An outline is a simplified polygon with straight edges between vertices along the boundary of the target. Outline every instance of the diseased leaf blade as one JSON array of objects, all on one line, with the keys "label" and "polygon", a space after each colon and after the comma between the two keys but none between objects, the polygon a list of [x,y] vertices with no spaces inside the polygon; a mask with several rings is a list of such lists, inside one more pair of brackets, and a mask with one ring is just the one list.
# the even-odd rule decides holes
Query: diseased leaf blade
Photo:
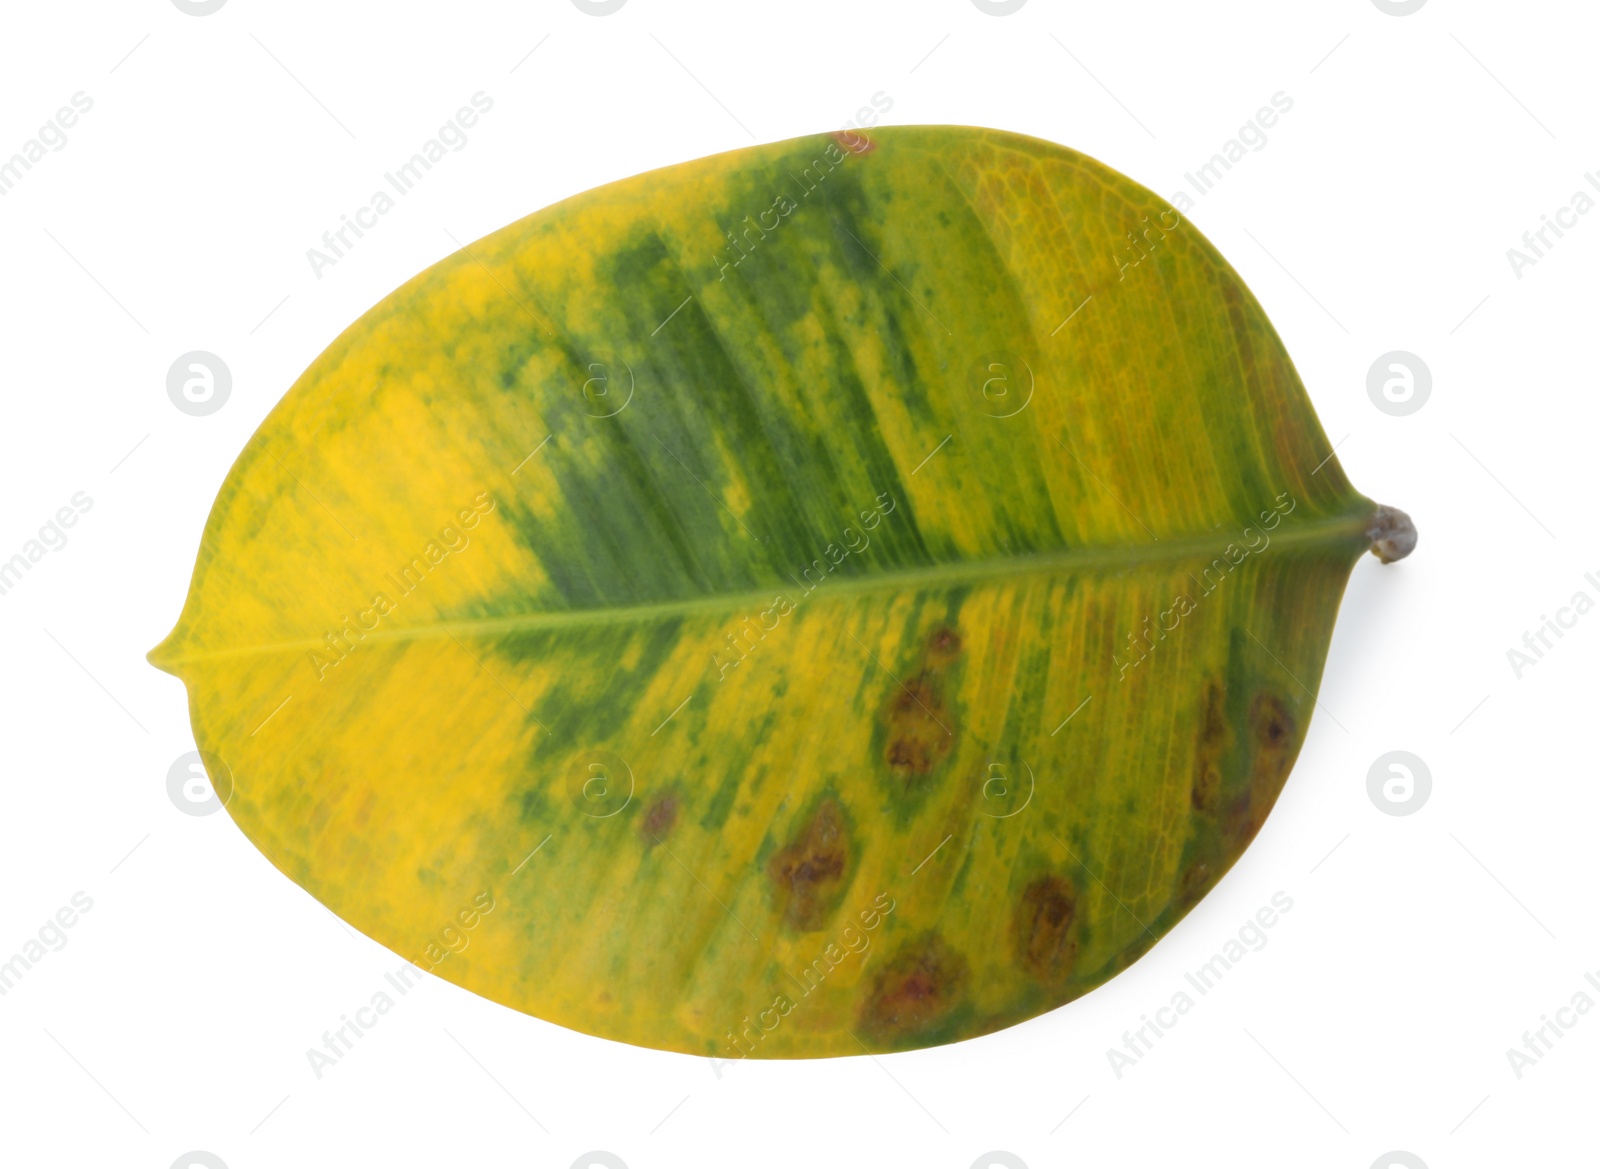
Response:
[{"label": "diseased leaf blade", "polygon": [[1074,151],[996,131],[920,126],[787,142],[688,163],[586,193],[505,228],[424,271],[351,326],[305,373],[241,454],[212,511],[183,617],[151,659],[187,682],[197,744],[232,770],[231,815],[274,863],[343,918],[426,969],[512,1007],[601,1036],[705,1055],[820,1056],[910,1048],[982,1034],[1070,1001],[1136,959],[1216,882],[1262,825],[1302,743],[1349,567],[1382,528],[1385,551],[1415,537],[1349,486],[1261,307],[1211,246],[1144,189]]}]

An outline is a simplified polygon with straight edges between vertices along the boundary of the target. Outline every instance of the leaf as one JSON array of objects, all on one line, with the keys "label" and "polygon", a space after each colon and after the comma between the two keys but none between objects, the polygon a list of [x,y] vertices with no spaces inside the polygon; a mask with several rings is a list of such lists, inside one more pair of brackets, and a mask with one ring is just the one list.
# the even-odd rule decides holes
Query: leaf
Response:
[{"label": "leaf", "polygon": [[345,331],[294,385],[241,454],[211,512],[182,619],[150,660],[186,681],[197,745],[231,775],[230,815],[278,867],[344,919],[424,969],[511,1007],[596,1035],[702,1055],[825,1056],[920,1047],[1000,1029],[1080,996],[1139,957],[1213,886],[1263,824],[1304,738],[1342,588],[1363,549],[1403,556],[1415,538],[1408,521],[1351,489],[1263,310],[1214,248],[1151,193],[1077,152],[995,130],[912,127],[796,140],[687,163],[585,193],[487,236],[412,279]]}]

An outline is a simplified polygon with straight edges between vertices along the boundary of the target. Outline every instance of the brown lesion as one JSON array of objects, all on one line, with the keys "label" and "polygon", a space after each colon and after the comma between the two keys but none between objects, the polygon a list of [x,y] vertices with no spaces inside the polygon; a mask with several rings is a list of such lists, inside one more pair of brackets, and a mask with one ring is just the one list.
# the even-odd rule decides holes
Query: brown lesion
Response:
[{"label": "brown lesion", "polygon": [[910,940],[877,972],[859,1010],[861,1029],[879,1041],[892,1042],[927,1030],[947,1020],[965,995],[968,975],[967,960],[936,932],[928,932]]},{"label": "brown lesion", "polygon": [[1175,882],[1173,902],[1180,913],[1197,903],[1233,863],[1262,827],[1289,773],[1302,735],[1296,708],[1280,693],[1266,688],[1254,692],[1243,720],[1227,716],[1227,690],[1215,680],[1208,680],[1202,697],[1196,741],[1191,802],[1195,814],[1182,868]]},{"label": "brown lesion", "polygon": [[953,742],[953,733],[948,724],[949,715],[936,677],[930,673],[923,673],[901,685],[890,696],[885,715],[889,731],[886,761],[897,778],[912,780],[929,775],[949,752]]},{"label": "brown lesion", "polygon": [[1223,763],[1229,740],[1224,704],[1224,689],[1215,679],[1207,682],[1203,698],[1196,742],[1191,801],[1194,810],[1204,816],[1216,813],[1223,781]]},{"label": "brown lesion", "polygon": [[1179,879],[1175,897],[1176,903],[1185,910],[1198,902],[1210,889],[1217,879],[1218,869],[1210,859],[1197,858],[1184,868]]},{"label": "brown lesion", "polygon": [[953,627],[941,626],[932,631],[925,642],[919,670],[904,681],[892,681],[880,716],[886,727],[885,761],[892,776],[909,788],[935,771],[949,753],[955,742],[956,720],[944,697],[945,672],[962,654],[962,637]]},{"label": "brown lesion", "polygon": [[1250,730],[1258,749],[1257,758],[1266,760],[1267,765],[1286,774],[1290,748],[1296,725],[1293,714],[1278,695],[1264,692],[1256,696],[1250,712]]},{"label": "brown lesion", "polygon": [[1291,768],[1299,740],[1298,722],[1294,712],[1280,695],[1265,690],[1254,697],[1248,714],[1249,770],[1247,783],[1226,809],[1223,826],[1225,837],[1235,849],[1241,848],[1255,837],[1276,799]]},{"label": "brown lesion", "polygon": [[870,138],[862,131],[858,129],[848,129],[833,132],[830,136],[845,150],[853,154],[863,154],[873,152],[877,147],[877,143]]},{"label": "brown lesion", "polygon": [[1047,874],[1036,879],[1027,886],[1016,907],[1013,923],[1018,962],[1028,973],[1045,982],[1059,982],[1071,972],[1077,946],[1072,927],[1076,920],[1074,888],[1062,877]]},{"label": "brown lesion", "polygon": [[940,626],[931,633],[927,641],[927,657],[931,665],[946,665],[955,660],[962,652],[963,644],[960,632],[948,626]]},{"label": "brown lesion", "polygon": [[669,793],[659,797],[648,806],[640,825],[641,834],[648,843],[658,843],[670,834],[676,822],[679,806],[676,794]]},{"label": "brown lesion", "polygon": [[786,921],[797,929],[808,931],[820,929],[838,904],[849,867],[850,845],[848,826],[838,802],[828,799],[823,801],[809,821],[804,824],[786,847],[772,857],[767,867]]}]

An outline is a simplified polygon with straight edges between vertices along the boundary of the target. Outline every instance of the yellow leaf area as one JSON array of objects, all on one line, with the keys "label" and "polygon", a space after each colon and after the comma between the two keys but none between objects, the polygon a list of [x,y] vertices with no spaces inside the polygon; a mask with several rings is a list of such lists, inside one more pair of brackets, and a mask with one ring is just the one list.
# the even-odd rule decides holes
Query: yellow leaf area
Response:
[{"label": "yellow leaf area", "polygon": [[183,617],[150,659],[186,681],[195,735],[238,826],[280,869],[357,928],[434,974],[521,1011],[596,1035],[706,1056],[810,1057],[908,1049],[978,1035],[1049,1010],[1100,984],[1143,953],[1219,879],[1262,825],[1302,743],[1345,578],[1373,537],[1375,506],[1348,486],[1279,340],[1247,288],[1197,231],[1144,189],[1074,151],[997,131],[919,126],[795,140],[688,163],[582,194],[481,239],[408,282],[341,334],[274,409],[233,468],[210,516]]}]

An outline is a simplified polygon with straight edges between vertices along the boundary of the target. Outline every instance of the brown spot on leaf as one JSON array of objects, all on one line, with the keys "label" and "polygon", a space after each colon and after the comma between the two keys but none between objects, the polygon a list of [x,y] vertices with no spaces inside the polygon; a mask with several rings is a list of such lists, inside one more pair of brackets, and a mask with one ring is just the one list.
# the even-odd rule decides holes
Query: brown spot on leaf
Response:
[{"label": "brown spot on leaf", "polygon": [[676,795],[669,793],[658,798],[648,807],[641,823],[641,833],[648,842],[658,842],[670,833],[675,824],[678,811],[678,800]]},{"label": "brown spot on leaf", "polygon": [[948,1018],[963,997],[967,980],[967,961],[934,931],[909,940],[878,972],[860,1010],[861,1029],[880,1041],[892,1042],[937,1026]]},{"label": "brown spot on leaf", "polygon": [[1197,903],[1214,884],[1216,872],[1211,862],[1207,860],[1195,860],[1182,871],[1176,895],[1176,900],[1179,906],[1186,909]]},{"label": "brown spot on leaf", "polygon": [[1223,826],[1225,837],[1234,849],[1240,849],[1254,838],[1275,801],[1290,770],[1299,739],[1296,717],[1287,703],[1276,694],[1264,692],[1256,695],[1250,709],[1247,728],[1250,749],[1248,784],[1228,803]]},{"label": "brown spot on leaf", "polygon": [[1208,681],[1202,701],[1202,709],[1197,736],[1191,802],[1197,812],[1206,816],[1216,812],[1221,789],[1223,760],[1228,744],[1228,732],[1224,711],[1224,691],[1215,680]]},{"label": "brown spot on leaf", "polygon": [[1019,963],[1032,975],[1047,982],[1058,982],[1071,972],[1077,944],[1071,934],[1076,915],[1074,890],[1066,881],[1055,875],[1044,875],[1027,886],[1017,906],[1014,917],[1014,932]]},{"label": "brown spot on leaf", "polygon": [[889,695],[884,716],[888,733],[885,759],[893,776],[909,784],[931,774],[949,752],[954,742],[953,717],[944,703],[936,672],[926,671],[902,684],[897,682]]},{"label": "brown spot on leaf", "polygon": [[1251,730],[1258,747],[1258,759],[1267,754],[1276,754],[1275,765],[1282,765],[1287,770],[1286,761],[1289,745],[1295,730],[1295,720],[1285,703],[1277,696],[1266,692],[1256,696],[1251,709]]},{"label": "brown spot on leaf", "polygon": [[828,799],[821,804],[809,822],[802,826],[788,845],[772,857],[768,869],[786,920],[797,929],[809,931],[822,928],[842,894],[850,857],[848,830],[842,811],[834,800]]},{"label": "brown spot on leaf", "polygon": [[931,661],[938,664],[945,664],[955,659],[961,653],[963,646],[959,632],[947,626],[941,626],[932,633],[927,642],[928,656]]},{"label": "brown spot on leaf", "polygon": [[835,131],[830,135],[843,149],[853,154],[863,154],[873,152],[878,145],[863,132],[857,129]]}]

